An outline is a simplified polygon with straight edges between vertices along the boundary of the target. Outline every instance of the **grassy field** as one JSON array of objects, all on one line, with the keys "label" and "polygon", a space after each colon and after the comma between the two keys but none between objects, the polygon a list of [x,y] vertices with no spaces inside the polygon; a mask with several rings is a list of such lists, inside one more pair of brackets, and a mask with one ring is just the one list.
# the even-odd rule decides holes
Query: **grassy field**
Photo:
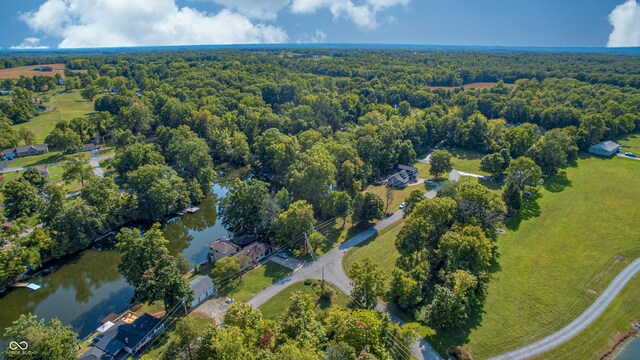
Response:
[{"label": "grassy field", "polygon": [[604,314],[591,325],[577,336],[559,347],[539,357],[541,359],[599,359],[605,353],[611,349],[617,342],[618,337],[634,330],[631,325],[634,321],[640,320],[640,280],[640,276],[636,275],[627,285],[609,307]]},{"label": "grassy field", "polygon": [[62,160],[61,151],[51,151],[45,154],[23,157],[16,159],[7,166],[11,167],[19,167],[41,165],[48,164],[58,162]]},{"label": "grassy field", "polygon": [[220,295],[234,298],[235,300],[245,302],[249,300],[264,289],[272,284],[288,275],[292,270],[272,262],[267,262],[267,263],[249,271],[244,274],[241,281],[230,282],[220,287],[219,291]]},{"label": "grassy field", "polygon": [[347,273],[353,262],[360,261],[367,257],[380,267],[385,273],[390,274],[399,256],[399,254],[395,247],[395,239],[404,224],[404,221],[400,221],[386,228],[378,234],[370,239],[356,246],[347,252],[343,259],[343,267]]},{"label": "grassy field", "polygon": [[[528,344],[550,334],[566,325],[588,307],[619,271],[640,255],[640,230],[637,225],[640,214],[636,201],[640,198],[640,164],[633,160],[617,158],[605,159],[583,155],[576,167],[568,168],[565,177],[560,177],[539,190],[537,205],[527,210],[525,218],[508,223],[509,232],[499,238],[500,270],[494,274],[490,283],[480,325],[471,331],[464,345],[475,354],[476,358],[484,358]],[[582,336],[573,341],[573,349],[595,346],[594,337]],[[604,331],[600,329],[598,344],[605,344],[616,335],[614,325]],[[464,339],[439,339],[442,344]],[[616,323],[606,316],[598,321]]]},{"label": "grassy field", "polygon": [[480,170],[480,160],[485,155],[475,151],[465,150],[457,148],[447,148],[446,150],[450,152],[453,156],[452,161],[452,165],[455,170],[482,175],[489,175],[489,174]]},{"label": "grassy field", "polygon": [[82,117],[89,113],[93,112],[93,102],[86,101],[81,97],[79,92],[66,92],[51,97],[51,100],[44,105],[52,107],[52,109],[35,117],[28,122],[14,125],[15,130],[25,127],[35,133],[35,139],[36,143],[43,143],[45,138],[53,129],[56,122],[63,120],[70,120],[76,117]]},{"label": "grassy field", "polygon": [[328,308],[333,305],[344,308],[346,307],[349,301],[349,297],[336,288],[335,286],[329,283],[325,285],[333,289],[335,294],[332,300],[328,301],[320,297],[320,288],[319,284],[306,285],[301,282],[292,285],[279,293],[274,297],[260,307],[264,317],[270,319],[274,319],[286,309],[289,305],[291,296],[296,292],[301,291],[306,294],[310,295],[315,303],[315,309],[319,310]]},{"label": "grassy field", "polygon": [[622,147],[623,152],[632,152],[639,156],[640,156],[640,133],[634,133],[636,134],[631,134],[623,137],[617,140]]}]

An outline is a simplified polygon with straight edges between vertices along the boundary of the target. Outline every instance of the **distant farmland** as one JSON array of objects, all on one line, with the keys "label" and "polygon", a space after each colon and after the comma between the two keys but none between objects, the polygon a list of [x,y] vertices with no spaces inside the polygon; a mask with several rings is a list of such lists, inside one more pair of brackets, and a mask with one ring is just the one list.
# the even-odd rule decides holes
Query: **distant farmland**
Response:
[{"label": "distant farmland", "polygon": [[[0,80],[9,79],[17,79],[21,76],[32,77],[37,75],[46,76],[55,76],[55,74],[60,73],[64,77],[65,64],[59,63],[57,64],[46,64],[25,66],[3,69],[0,70]],[[53,68],[53,71],[36,71],[33,69],[44,66],[49,66]],[[75,72],[84,72],[87,70],[72,70]]]}]

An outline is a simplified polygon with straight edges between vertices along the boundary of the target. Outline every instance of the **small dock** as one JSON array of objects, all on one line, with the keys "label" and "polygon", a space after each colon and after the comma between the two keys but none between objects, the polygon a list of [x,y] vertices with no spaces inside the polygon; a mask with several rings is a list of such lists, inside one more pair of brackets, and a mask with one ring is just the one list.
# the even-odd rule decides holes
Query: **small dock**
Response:
[{"label": "small dock", "polygon": [[20,282],[12,285],[11,286],[11,287],[18,288],[26,288],[35,291],[41,288],[41,286],[37,284],[33,283],[28,283]]},{"label": "small dock", "polygon": [[192,214],[195,213],[201,209],[198,207],[189,207],[185,209],[186,213]]}]

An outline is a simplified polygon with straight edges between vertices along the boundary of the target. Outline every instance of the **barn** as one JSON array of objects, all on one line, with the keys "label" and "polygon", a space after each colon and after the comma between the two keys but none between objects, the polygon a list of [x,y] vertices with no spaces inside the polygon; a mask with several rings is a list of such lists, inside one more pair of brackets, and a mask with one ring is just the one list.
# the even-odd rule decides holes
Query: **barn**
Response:
[{"label": "barn", "polygon": [[620,145],[612,141],[605,141],[594,145],[589,148],[588,152],[597,155],[609,157],[620,151],[621,147]]}]

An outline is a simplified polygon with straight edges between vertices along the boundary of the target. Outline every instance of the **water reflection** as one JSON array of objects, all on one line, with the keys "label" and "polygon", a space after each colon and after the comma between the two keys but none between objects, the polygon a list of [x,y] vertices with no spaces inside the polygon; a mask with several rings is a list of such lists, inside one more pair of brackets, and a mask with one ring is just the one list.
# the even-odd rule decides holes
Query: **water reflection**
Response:
[{"label": "water reflection", "polygon": [[[128,285],[117,270],[121,255],[118,251],[112,249],[98,250],[93,249],[85,251],[48,275],[30,280],[43,286],[39,290],[15,289],[0,297],[0,345],[3,349],[9,341],[2,336],[6,327],[19,318],[19,314],[34,313],[40,318],[49,319],[56,316],[65,323],[70,324],[81,337],[87,336],[99,326],[101,319],[113,312],[121,312],[128,308],[134,289]],[[184,215],[181,219],[165,226],[163,231],[169,243],[168,247],[172,253],[182,253],[192,266],[205,261],[207,257],[209,243],[217,238],[228,235],[217,215],[217,200],[226,194],[226,188],[217,185],[212,188],[212,195],[203,201],[197,213]]]}]

